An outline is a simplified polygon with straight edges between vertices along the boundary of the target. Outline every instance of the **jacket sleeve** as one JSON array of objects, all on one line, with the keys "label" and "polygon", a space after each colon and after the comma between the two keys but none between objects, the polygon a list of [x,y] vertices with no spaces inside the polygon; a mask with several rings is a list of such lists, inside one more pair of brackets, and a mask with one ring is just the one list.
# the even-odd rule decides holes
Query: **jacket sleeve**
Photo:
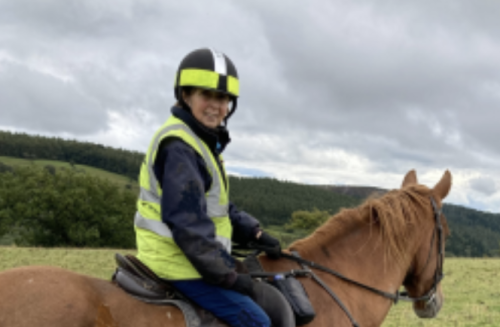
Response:
[{"label": "jacket sleeve", "polygon": [[229,208],[229,215],[233,228],[232,241],[236,243],[241,245],[245,245],[252,241],[256,241],[255,240],[256,235],[260,229],[260,225],[258,220],[251,215],[243,211],[239,211],[233,203],[230,203]]},{"label": "jacket sleeve", "polygon": [[205,196],[207,186],[205,182],[208,174],[204,161],[192,148],[180,140],[175,139],[160,147],[160,152],[154,166],[155,174],[160,182],[162,188],[161,209],[162,221],[167,224],[172,233],[176,243],[204,279],[208,282],[226,287],[231,287],[236,278],[235,261],[216,239],[215,232],[215,226],[206,213],[207,206]]}]

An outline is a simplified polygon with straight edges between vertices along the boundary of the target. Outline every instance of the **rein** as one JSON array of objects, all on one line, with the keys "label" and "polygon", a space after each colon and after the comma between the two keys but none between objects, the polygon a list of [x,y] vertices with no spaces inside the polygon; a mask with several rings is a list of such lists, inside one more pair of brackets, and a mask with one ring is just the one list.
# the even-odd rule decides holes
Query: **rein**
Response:
[{"label": "rein", "polygon": [[[349,318],[353,327],[360,327],[354,319],[349,311],[338,297],[323,280],[315,274],[311,268],[325,272],[351,284],[392,300],[396,305],[399,301],[416,302],[425,301],[430,302],[434,299],[439,282],[444,278],[443,270],[443,265],[444,255],[442,247],[443,243],[443,228],[441,220],[442,210],[437,205],[433,197],[430,197],[435,219],[435,227],[432,238],[428,258],[423,270],[427,267],[430,261],[433,246],[437,235],[438,250],[437,263],[434,278],[433,286],[425,295],[417,297],[412,297],[406,292],[395,291],[397,293],[389,293],[358,282],[347,277],[336,271],[311,261],[301,258],[297,252],[293,251],[290,254],[282,252],[280,256],[301,264],[302,270],[293,270],[283,273],[251,273],[252,277],[272,277],[277,275],[294,276],[309,276],[325,289]],[[251,242],[247,247],[257,250],[256,255],[262,251],[274,249],[268,247],[259,245]]]}]

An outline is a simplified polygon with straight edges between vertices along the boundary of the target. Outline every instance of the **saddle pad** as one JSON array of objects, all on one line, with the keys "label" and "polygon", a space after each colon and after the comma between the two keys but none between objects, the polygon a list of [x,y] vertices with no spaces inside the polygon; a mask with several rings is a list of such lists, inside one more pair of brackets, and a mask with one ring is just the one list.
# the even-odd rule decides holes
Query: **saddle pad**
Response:
[{"label": "saddle pad", "polygon": [[[255,296],[254,301],[262,307],[269,317],[274,326],[279,327],[291,327],[295,326],[295,321],[293,312],[285,297],[275,287],[263,282],[257,282],[254,287]],[[141,301],[156,305],[173,305],[180,309],[184,316],[187,327],[229,327],[228,325],[220,321],[211,313],[183,299],[168,299],[154,300],[128,294]]]},{"label": "saddle pad", "polygon": [[230,327],[226,324],[225,324],[219,320],[209,312],[205,310],[193,305],[186,301],[181,299],[174,299],[152,300],[147,299],[134,296],[133,297],[143,302],[152,304],[157,305],[171,305],[176,307],[181,310],[184,316],[186,327]]}]

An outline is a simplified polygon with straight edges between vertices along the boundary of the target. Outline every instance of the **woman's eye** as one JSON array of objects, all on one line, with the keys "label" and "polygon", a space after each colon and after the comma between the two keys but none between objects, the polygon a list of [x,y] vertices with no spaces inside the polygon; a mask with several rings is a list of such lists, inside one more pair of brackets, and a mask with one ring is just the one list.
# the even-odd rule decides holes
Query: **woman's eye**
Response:
[{"label": "woman's eye", "polygon": [[217,100],[227,102],[225,101],[229,101],[229,97],[227,95],[223,94],[217,94]]},{"label": "woman's eye", "polygon": [[224,102],[228,102],[230,101],[230,97],[227,95],[222,93],[210,91],[211,90],[202,90],[200,94],[205,100],[214,99],[218,101]]}]

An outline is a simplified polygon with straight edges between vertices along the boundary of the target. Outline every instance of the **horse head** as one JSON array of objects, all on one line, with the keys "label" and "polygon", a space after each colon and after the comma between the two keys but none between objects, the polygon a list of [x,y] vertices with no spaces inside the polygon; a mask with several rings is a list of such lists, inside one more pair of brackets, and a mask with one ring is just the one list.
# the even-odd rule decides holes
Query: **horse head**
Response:
[{"label": "horse head", "polygon": [[[446,220],[441,213],[442,201],[447,195],[451,187],[451,175],[448,171],[433,189],[418,183],[415,171],[410,171],[405,177],[401,188],[390,191],[380,196],[370,197],[357,207],[344,209],[329,219],[306,238],[293,242],[288,249],[299,253],[315,271],[321,270],[323,283],[318,282],[323,290],[314,289],[313,305],[321,313],[321,317],[314,326],[354,324],[354,319],[361,325],[380,326],[385,318],[393,302],[405,300],[413,302],[414,311],[419,317],[428,318],[435,317],[443,305],[444,297],[440,284],[444,257],[444,244],[448,229]],[[280,260],[276,264],[268,259],[261,261],[268,270],[281,271],[294,265]],[[327,290],[326,285],[338,295],[338,302]],[[311,281],[303,280],[305,287],[310,289],[314,287]],[[406,288],[407,295],[399,292],[401,284]]]},{"label": "horse head", "polygon": [[[433,216],[426,219],[422,219],[422,224],[417,227],[422,228],[420,241],[417,245],[417,249],[411,265],[403,283],[410,297],[414,299],[413,306],[414,311],[419,318],[432,318],[436,316],[442,307],[444,300],[444,296],[440,282],[443,277],[442,273],[444,256],[445,238],[449,233],[446,218],[441,214],[442,201],[449,193],[451,186],[451,174],[447,170],[440,181],[431,189],[429,198],[431,211],[425,214]],[[418,183],[416,173],[412,169],[405,177],[401,189],[417,187]]]}]

